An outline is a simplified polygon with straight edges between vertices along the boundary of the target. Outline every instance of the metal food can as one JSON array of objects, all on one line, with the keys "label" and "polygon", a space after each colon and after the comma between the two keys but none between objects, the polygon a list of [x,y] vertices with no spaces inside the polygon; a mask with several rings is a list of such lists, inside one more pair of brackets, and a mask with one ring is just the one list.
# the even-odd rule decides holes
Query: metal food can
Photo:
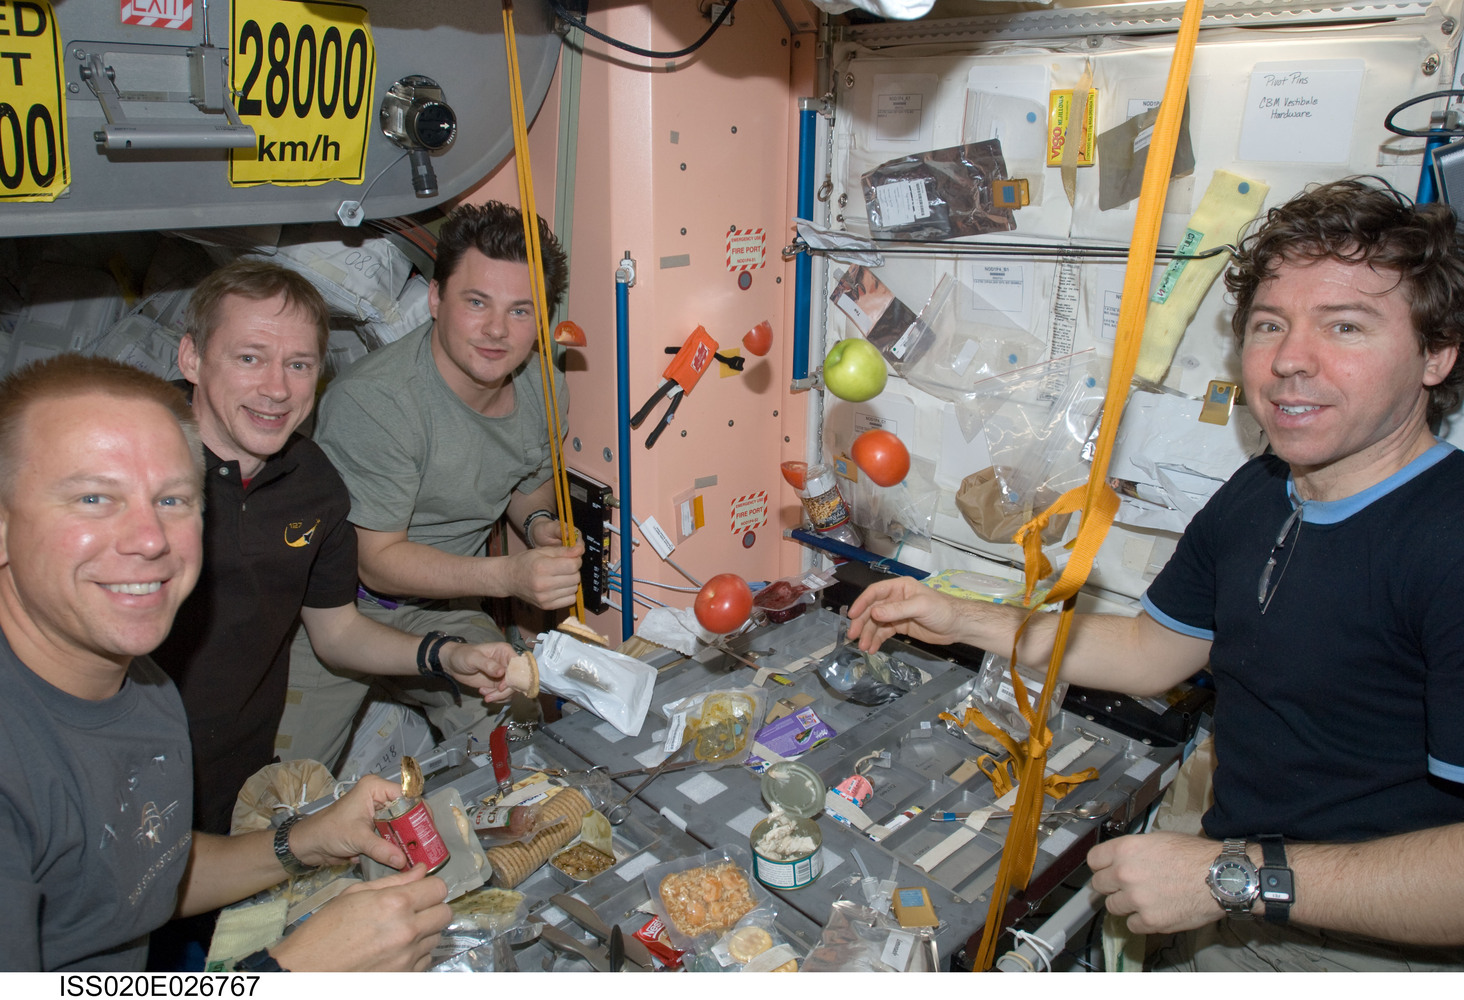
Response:
[{"label": "metal food can", "polygon": [[807,837],[813,841],[813,851],[788,858],[770,856],[758,848],[772,827],[773,819],[765,819],[756,825],[750,835],[754,877],[765,886],[776,889],[797,889],[809,885],[822,874],[824,866],[822,854],[822,836],[817,823],[811,819],[796,819],[793,825],[793,835]]},{"label": "metal food can", "polygon": [[823,808],[826,787],[817,773],[805,765],[790,761],[778,761],[768,766],[761,780],[761,790],[764,798],[775,811],[783,813],[791,824],[790,836],[808,838],[813,846],[811,851],[801,851],[791,855],[768,850],[764,842],[774,826],[773,816],[754,826],[750,836],[754,877],[765,886],[777,889],[798,889],[815,881],[823,873],[822,838],[820,827],[813,818]]},{"label": "metal food can", "polygon": [[450,854],[436,827],[427,803],[421,798],[402,797],[385,805],[376,813],[375,826],[380,836],[396,845],[406,854],[409,866],[421,863],[427,866],[429,874],[437,872],[448,862]]}]

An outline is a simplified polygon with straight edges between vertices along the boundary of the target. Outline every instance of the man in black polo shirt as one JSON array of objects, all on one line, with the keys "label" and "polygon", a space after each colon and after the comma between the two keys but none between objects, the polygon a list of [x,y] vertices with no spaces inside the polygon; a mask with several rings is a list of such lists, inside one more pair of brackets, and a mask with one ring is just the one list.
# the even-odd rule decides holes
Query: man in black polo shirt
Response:
[{"label": "man in black polo shirt", "polygon": [[168,639],[153,655],[179,686],[188,715],[194,756],[196,830],[228,834],[235,798],[245,779],[275,758],[274,741],[285,698],[290,644],[296,621],[302,622],[321,657],[334,666],[376,675],[404,675],[424,684],[446,685],[440,677],[419,678],[419,661],[438,667],[464,688],[491,700],[508,696],[501,680],[512,652],[509,645],[427,641],[367,619],[356,610],[357,565],[355,531],[346,521],[351,499],[331,463],[313,442],[293,432],[311,412],[326,346],[328,309],[316,290],[302,276],[266,261],[237,261],[210,275],[195,292],[189,306],[189,330],[179,348],[179,368],[192,386],[192,405],[206,450],[205,560],[200,583],[179,611]]}]

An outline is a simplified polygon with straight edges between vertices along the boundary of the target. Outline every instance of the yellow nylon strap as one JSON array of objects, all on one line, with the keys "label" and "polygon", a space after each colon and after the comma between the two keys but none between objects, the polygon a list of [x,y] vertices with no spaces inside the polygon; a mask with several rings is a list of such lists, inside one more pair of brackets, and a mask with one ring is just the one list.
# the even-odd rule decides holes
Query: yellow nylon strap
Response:
[{"label": "yellow nylon strap", "polygon": [[[1122,295],[1114,355],[1096,447],[1087,484],[1064,495],[1058,502],[1071,511],[1075,494],[1082,494],[1081,521],[1072,556],[1048,599],[1063,603],[1043,691],[1027,715],[1031,727],[1026,758],[1020,774],[1013,816],[991,897],[982,944],[973,966],[984,971],[991,967],[1011,890],[1026,887],[1035,859],[1042,804],[1046,756],[1051,737],[1046,725],[1048,699],[1055,685],[1071,629],[1075,600],[1117,510],[1118,500],[1106,483],[1109,461],[1140,349],[1164,199],[1167,190],[1203,8],[1203,0],[1186,0],[1164,96],[1148,153]],[[1018,633],[1018,641],[1031,617],[1030,613]],[[1032,535],[1026,528],[1019,535],[1024,541]],[[1015,642],[1011,659],[1016,677]],[[1029,582],[1035,561],[1028,561]]]},{"label": "yellow nylon strap", "polygon": [[[553,352],[540,242],[528,143],[527,127],[513,19],[513,0],[502,0],[503,17],[520,207],[523,220],[538,337],[539,365],[550,440],[550,454],[556,501],[560,516],[562,545],[568,547],[576,543],[567,475],[563,453],[563,432],[560,423],[556,384],[552,376]],[[581,622],[586,618],[582,586],[576,590],[575,611]]]}]

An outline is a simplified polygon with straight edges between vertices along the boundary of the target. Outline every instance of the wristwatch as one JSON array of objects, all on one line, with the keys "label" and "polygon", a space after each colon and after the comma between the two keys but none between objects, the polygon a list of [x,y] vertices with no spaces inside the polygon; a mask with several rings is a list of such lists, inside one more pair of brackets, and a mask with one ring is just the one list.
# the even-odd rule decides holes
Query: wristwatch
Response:
[{"label": "wristwatch", "polygon": [[267,949],[261,949],[240,959],[235,963],[234,971],[244,973],[275,972],[287,972],[291,970],[283,968]]},{"label": "wristwatch", "polygon": [[305,817],[299,814],[292,814],[285,818],[275,832],[273,843],[273,849],[276,856],[289,876],[296,877],[310,873],[315,869],[303,865],[289,847],[289,837],[292,827]]},{"label": "wristwatch", "polygon": [[1260,894],[1260,878],[1257,868],[1246,853],[1246,842],[1242,839],[1226,839],[1220,854],[1208,869],[1206,881],[1212,895],[1230,918],[1251,919],[1253,904]]},{"label": "wristwatch", "polygon": [[1262,849],[1263,862],[1259,871],[1260,897],[1265,904],[1264,918],[1268,923],[1285,924],[1289,921],[1289,910],[1295,901],[1294,879],[1292,870],[1288,867],[1283,838],[1279,833],[1258,835],[1257,840]]},{"label": "wristwatch", "polygon": [[536,548],[531,529],[535,521],[541,518],[555,520],[557,516],[553,511],[541,508],[530,513],[525,519],[522,526],[525,539],[530,548]]}]

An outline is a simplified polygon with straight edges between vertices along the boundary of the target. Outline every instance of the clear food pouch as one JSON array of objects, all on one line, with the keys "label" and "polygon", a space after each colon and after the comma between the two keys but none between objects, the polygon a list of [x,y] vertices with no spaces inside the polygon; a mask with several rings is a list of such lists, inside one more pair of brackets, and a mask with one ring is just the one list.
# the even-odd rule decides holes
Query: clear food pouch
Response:
[{"label": "clear food pouch", "polygon": [[921,680],[918,670],[898,658],[880,652],[866,653],[853,644],[842,643],[818,662],[816,669],[819,678],[841,698],[860,705],[875,706],[887,704],[920,684]]},{"label": "clear food pouch", "polygon": [[655,668],[633,657],[582,642],[560,631],[551,631],[540,635],[534,653],[538,662],[541,688],[575,702],[611,724],[620,732],[629,736],[638,736],[650,705],[657,673]]},{"label": "clear food pouch", "polygon": [[751,754],[755,735],[766,713],[767,691],[752,685],[744,687],[703,692],[675,701],[663,707],[662,711],[669,723],[664,748],[673,755],[687,742],[693,742],[692,758],[715,768],[746,763]]},{"label": "clear food pouch", "polygon": [[853,901],[839,900],[833,903],[819,943],[810,952],[804,961],[802,972],[905,972],[938,971],[938,962],[932,960],[933,929],[903,929],[891,918]]},{"label": "clear food pouch", "polygon": [[977,423],[985,437],[1000,490],[999,509],[1029,517],[1041,512],[1067,490],[1087,482],[1091,453],[1090,441],[1094,438],[1106,391],[1107,376],[1094,351],[1085,351],[982,382],[972,389],[970,404],[958,408],[957,421]]},{"label": "clear food pouch", "polygon": [[657,865],[647,870],[644,876],[652,910],[661,918],[673,946],[683,951],[710,952],[720,938],[756,909],[776,913],[773,897],[752,878],[751,857],[745,849],[733,846]]},{"label": "clear food pouch", "polygon": [[768,909],[755,909],[744,917],[713,945],[711,953],[725,971],[753,972],[798,972],[798,956],[792,946],[786,942],[775,925],[775,913]]},{"label": "clear food pouch", "polygon": [[997,208],[993,187],[1008,176],[999,141],[994,139],[909,155],[885,162],[860,178],[872,235],[878,239],[921,240],[943,240],[1015,229],[1014,215],[1010,208]]},{"label": "clear food pouch", "polygon": [[[1020,742],[1028,737],[1030,729],[1018,706],[1008,659],[988,651],[983,658],[976,684],[970,694],[948,712],[941,713],[940,719],[959,731],[973,744],[991,753],[1002,754],[1009,750],[972,720],[971,710],[979,711],[987,721],[997,726],[1014,740]],[[1043,689],[1045,677],[1036,671],[1019,666],[1018,671],[1029,701],[1034,702]],[[1059,712],[1068,687],[1067,682],[1058,681],[1048,705],[1048,718],[1053,718]]]}]

